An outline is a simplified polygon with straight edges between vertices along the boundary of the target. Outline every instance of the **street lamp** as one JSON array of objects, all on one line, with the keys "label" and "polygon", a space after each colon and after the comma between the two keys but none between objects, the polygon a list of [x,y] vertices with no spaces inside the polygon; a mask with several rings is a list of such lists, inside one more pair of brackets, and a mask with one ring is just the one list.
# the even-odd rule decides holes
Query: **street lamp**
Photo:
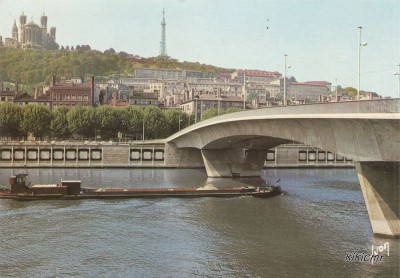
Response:
[{"label": "street lamp", "polygon": [[142,140],[144,143],[145,138],[144,140],[145,136],[145,124],[144,113],[144,109],[143,111],[143,115],[142,119],[143,117],[142,126]]},{"label": "street lamp", "polygon": [[200,115],[200,119],[202,122],[203,118],[203,106],[205,106],[205,104],[203,104],[203,100],[201,100],[201,104]]},{"label": "street lamp", "polygon": [[244,73],[243,88],[243,110],[246,110],[246,72],[244,69]]},{"label": "street lamp", "polygon": [[218,109],[217,112],[218,116],[220,113],[220,108],[221,94],[221,88],[216,89],[218,90],[217,95],[218,99],[217,102],[218,106],[217,104]]},{"label": "street lamp", "polygon": [[393,74],[396,75],[398,76],[398,94],[400,99],[400,63],[396,66],[398,66],[398,71]]},{"label": "street lamp", "polygon": [[336,102],[338,102],[338,89],[337,85],[338,87],[337,82],[337,78],[335,79],[336,85],[335,84],[336,98]]},{"label": "street lamp", "polygon": [[182,119],[181,118],[181,114],[179,114],[179,119],[178,117],[179,123],[178,122],[179,130],[180,132],[181,127],[181,123]]},{"label": "street lamp", "polygon": [[199,97],[197,94],[194,98],[195,98],[195,107],[196,105],[195,110],[195,123],[197,123],[198,113],[198,105],[197,101]]},{"label": "street lamp", "polygon": [[287,88],[286,83],[287,69],[292,67],[287,65],[287,56],[289,55],[285,54],[284,57],[285,57],[284,62],[284,88],[283,103],[284,107],[286,104],[286,94]]},{"label": "street lamp", "polygon": [[358,27],[359,31],[358,46],[358,85],[357,96],[357,100],[359,100],[360,88],[360,69],[361,51],[361,46],[366,46],[367,44],[367,42],[365,42],[361,43],[361,33],[362,27],[360,26]]}]

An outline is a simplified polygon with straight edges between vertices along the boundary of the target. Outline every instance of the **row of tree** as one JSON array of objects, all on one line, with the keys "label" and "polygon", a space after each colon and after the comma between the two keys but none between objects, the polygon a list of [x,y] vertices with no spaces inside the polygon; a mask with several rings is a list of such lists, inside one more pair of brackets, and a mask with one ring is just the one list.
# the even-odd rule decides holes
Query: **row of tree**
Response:
[{"label": "row of tree", "polygon": [[[143,109],[136,106],[130,106],[119,108],[108,106],[101,106],[96,108],[83,106],[77,106],[71,109],[65,107],[61,107],[50,111],[46,106],[40,105],[28,105],[23,107],[10,103],[2,103],[0,106],[0,137],[12,139],[26,138],[30,134],[39,140],[48,139],[64,140],[69,139],[93,139],[98,138],[102,140],[115,140],[123,138],[134,139],[142,139],[144,133],[145,139],[150,139],[165,138],[182,129],[194,123],[194,118],[189,116],[185,113],[178,109],[169,109],[163,110],[154,106],[149,106]],[[213,109],[208,109],[203,114],[203,120],[217,115],[237,111],[234,109],[221,110]]]}]

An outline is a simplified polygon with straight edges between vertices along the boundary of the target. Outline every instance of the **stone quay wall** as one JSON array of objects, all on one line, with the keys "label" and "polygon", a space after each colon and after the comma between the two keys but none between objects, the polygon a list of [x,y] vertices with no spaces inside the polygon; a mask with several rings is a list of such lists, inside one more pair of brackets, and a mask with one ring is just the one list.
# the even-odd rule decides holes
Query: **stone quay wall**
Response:
[{"label": "stone quay wall", "polygon": [[[192,148],[177,149],[174,143],[142,143],[88,142],[1,142],[0,147],[0,167],[9,168],[29,167],[36,168],[109,168],[113,167],[120,168],[204,168],[204,163],[200,150]],[[354,167],[354,162],[342,156],[307,146],[295,144],[289,144],[273,148],[268,151],[264,167]]]}]

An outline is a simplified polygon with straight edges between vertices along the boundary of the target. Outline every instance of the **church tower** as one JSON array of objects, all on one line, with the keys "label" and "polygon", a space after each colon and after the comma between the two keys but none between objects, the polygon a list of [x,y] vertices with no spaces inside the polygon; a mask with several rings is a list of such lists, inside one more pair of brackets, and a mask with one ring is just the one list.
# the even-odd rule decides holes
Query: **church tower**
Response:
[{"label": "church tower", "polygon": [[161,35],[160,50],[160,57],[168,57],[166,49],[166,29],[165,12],[163,8],[163,19],[161,23],[162,29]]},{"label": "church tower", "polygon": [[18,42],[18,28],[16,24],[16,20],[14,20],[14,24],[12,30],[12,39]]},{"label": "church tower", "polygon": [[26,15],[25,16],[23,12],[22,14],[19,19],[20,19],[20,28],[21,32],[20,33],[20,43],[25,43],[26,37],[24,26],[25,26],[27,20]]},{"label": "church tower", "polygon": [[46,14],[43,14],[40,19],[41,23],[41,26],[40,26],[42,34],[42,41],[41,43],[43,48],[46,48],[47,46],[48,41],[47,30],[47,16],[44,15]]}]

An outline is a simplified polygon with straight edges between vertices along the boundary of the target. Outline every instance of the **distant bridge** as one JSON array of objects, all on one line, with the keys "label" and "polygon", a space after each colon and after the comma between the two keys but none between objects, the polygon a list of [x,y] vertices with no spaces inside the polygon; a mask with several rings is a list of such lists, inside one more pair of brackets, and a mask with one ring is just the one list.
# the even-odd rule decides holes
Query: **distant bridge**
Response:
[{"label": "distant bridge", "polygon": [[400,99],[381,99],[383,100],[345,102],[295,106],[289,106],[246,111],[222,115],[193,125],[165,139],[166,145],[180,153],[180,156],[193,154],[194,149],[200,150],[208,176],[213,177],[232,177],[259,176],[263,167],[268,149],[289,142],[299,142],[350,158],[356,161],[357,172],[369,214],[374,233],[387,235],[400,236],[400,125]]}]

